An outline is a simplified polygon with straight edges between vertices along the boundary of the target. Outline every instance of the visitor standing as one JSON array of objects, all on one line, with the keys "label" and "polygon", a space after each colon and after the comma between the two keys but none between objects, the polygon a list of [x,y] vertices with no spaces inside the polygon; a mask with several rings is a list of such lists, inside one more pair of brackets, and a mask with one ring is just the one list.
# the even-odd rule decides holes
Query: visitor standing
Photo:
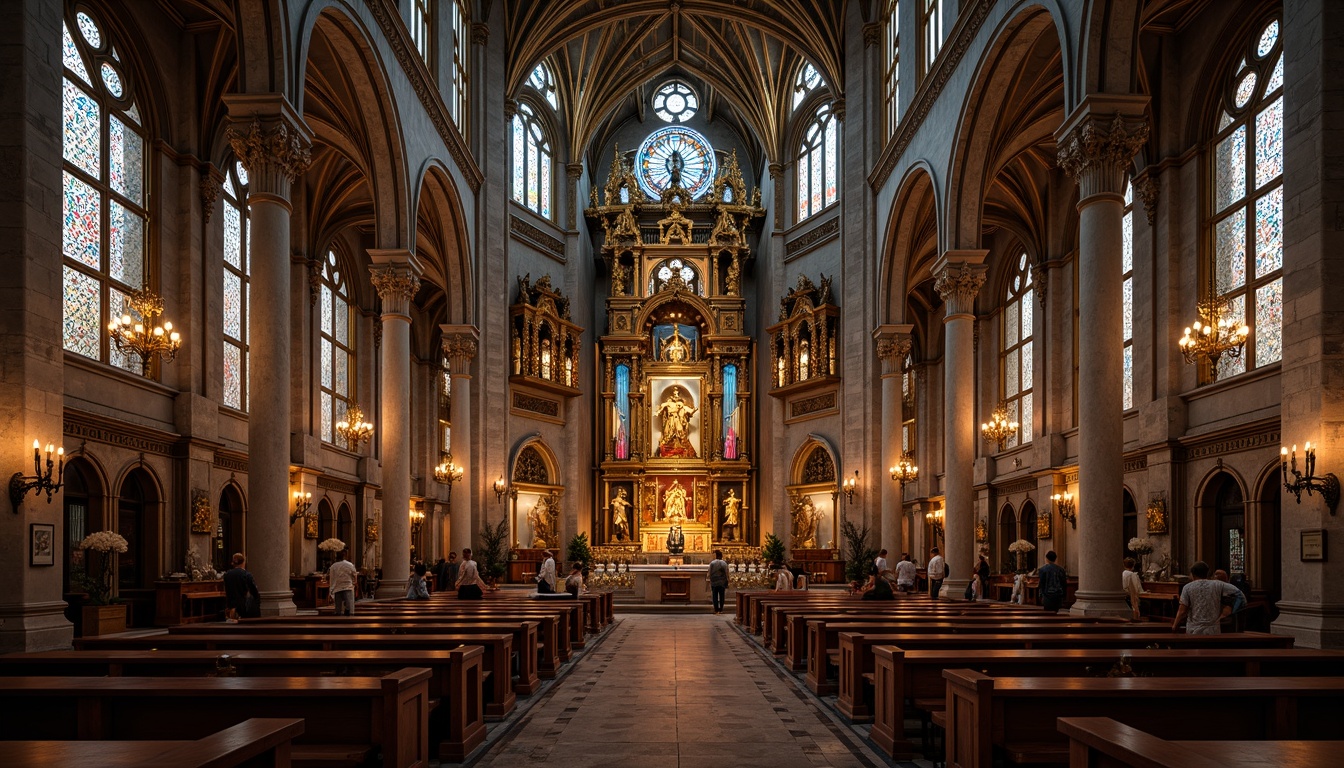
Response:
[{"label": "visitor standing", "polygon": [[1186,623],[1186,633],[1193,635],[1206,635],[1221,634],[1220,621],[1233,613],[1233,605],[1241,593],[1236,587],[1229,583],[1209,578],[1209,567],[1204,561],[1198,561],[1190,569],[1192,581],[1183,587],[1180,594],[1178,611],[1172,625],[1173,631],[1178,631],[1182,623]]},{"label": "visitor standing", "polygon": [[1040,597],[1046,611],[1054,613],[1060,610],[1066,592],[1067,576],[1064,568],[1056,564],[1057,554],[1051,550],[1046,553],[1047,564],[1041,567],[1038,572]]},{"label": "visitor standing", "polygon": [[885,548],[880,550],[874,562],[874,566],[878,569],[879,577],[881,578],[890,579],[892,575],[890,569],[887,558],[888,552]]},{"label": "visitor standing", "polygon": [[715,550],[713,559],[709,564],[707,572],[707,579],[711,588],[713,611],[715,615],[721,614],[723,610],[729,577],[729,571],[728,564],[722,559],[723,555],[722,550]]},{"label": "visitor standing", "polygon": [[987,559],[984,555],[980,555],[976,570],[979,578],[980,590],[980,597],[977,599],[988,599],[990,592],[990,567]]},{"label": "visitor standing", "polygon": [[339,559],[328,568],[329,592],[333,601],[335,615],[352,615],[355,602],[355,591],[357,572],[355,566],[347,559],[348,549],[343,549],[339,554]]},{"label": "visitor standing", "polygon": [[472,552],[470,548],[463,548],[462,553],[462,560],[456,585],[459,599],[471,599],[478,600],[483,598],[483,590],[486,586],[485,582],[481,579],[477,564],[472,557]]},{"label": "visitor standing", "polygon": [[260,594],[253,577],[244,567],[247,558],[241,553],[236,553],[231,557],[231,569],[224,573],[222,578],[224,583],[226,599],[226,617],[234,621],[240,618],[252,618],[260,616]]},{"label": "visitor standing", "polygon": [[1126,594],[1126,598],[1131,610],[1131,616],[1134,621],[1140,620],[1140,595],[1143,590],[1142,577],[1136,572],[1136,560],[1130,556],[1123,559],[1125,569],[1122,573],[1122,587]]},{"label": "visitor standing", "polygon": [[946,573],[946,563],[938,547],[933,547],[930,551],[931,556],[927,568],[927,574],[930,584],[930,595],[932,599],[938,599]]},{"label": "visitor standing", "polygon": [[459,576],[460,566],[457,553],[454,551],[448,553],[448,558],[445,564],[445,583],[443,589],[451,589],[455,587]]}]

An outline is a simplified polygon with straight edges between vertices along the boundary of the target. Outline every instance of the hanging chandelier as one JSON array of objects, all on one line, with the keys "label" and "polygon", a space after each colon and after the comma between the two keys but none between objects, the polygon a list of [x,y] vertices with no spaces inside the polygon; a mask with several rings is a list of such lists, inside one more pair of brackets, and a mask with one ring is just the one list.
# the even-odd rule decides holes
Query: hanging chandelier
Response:
[{"label": "hanging chandelier", "polygon": [[991,443],[996,443],[999,451],[1004,450],[1004,443],[1017,432],[1019,426],[1018,422],[1010,420],[1006,401],[1000,401],[991,414],[990,422],[981,424],[982,438]]},{"label": "hanging chandelier", "polygon": [[892,480],[898,482],[902,488],[906,485],[917,480],[918,474],[918,468],[913,462],[913,457],[910,451],[905,451],[902,455],[897,464],[890,468],[890,472]]},{"label": "hanging chandelier", "polygon": [[157,355],[166,362],[173,361],[181,345],[180,333],[173,331],[172,322],[156,323],[164,308],[163,299],[146,288],[132,292],[125,302],[127,307],[140,317],[138,321],[129,311],[109,324],[109,333],[111,341],[119,352],[139,356],[142,366],[142,375],[147,375],[151,359]]},{"label": "hanging chandelier", "polygon": [[358,404],[351,404],[346,413],[346,417],[335,424],[335,433],[345,440],[348,450],[357,451],[363,442],[370,439],[373,433],[373,424],[364,420],[366,416]]},{"label": "hanging chandelier", "polygon": [[[1184,329],[1184,333],[1178,344],[1188,365],[1206,361],[1215,372],[1219,361],[1225,355],[1233,359],[1241,357],[1250,330],[1244,320],[1238,320],[1228,315],[1228,302],[1215,298],[1211,298],[1198,302],[1198,320]],[[1212,283],[1209,287],[1209,296],[1214,296]]]}]

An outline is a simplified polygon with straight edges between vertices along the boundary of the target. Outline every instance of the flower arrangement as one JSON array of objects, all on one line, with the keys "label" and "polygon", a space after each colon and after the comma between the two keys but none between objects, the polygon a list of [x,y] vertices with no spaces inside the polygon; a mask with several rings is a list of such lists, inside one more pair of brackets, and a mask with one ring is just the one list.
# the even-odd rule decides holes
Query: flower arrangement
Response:
[{"label": "flower arrangement", "polygon": [[96,605],[109,605],[112,600],[112,581],[114,562],[113,553],[124,553],[128,551],[128,541],[118,533],[110,531],[100,531],[89,535],[80,542],[77,548],[81,550],[90,550],[102,553],[100,571],[95,575],[84,575],[79,580],[89,594],[89,603]]},{"label": "flower arrangement", "polygon": [[214,580],[220,578],[213,566],[203,561],[194,546],[190,547],[186,556],[186,573],[191,581]]},{"label": "flower arrangement", "polygon": [[1008,550],[1013,553],[1018,554],[1024,554],[1036,549],[1035,545],[1024,539],[1020,539],[1009,545]]},{"label": "flower arrangement", "polygon": [[1147,554],[1152,552],[1154,548],[1153,543],[1149,538],[1143,537],[1134,537],[1128,541],[1127,549],[1138,554]]},{"label": "flower arrangement", "polygon": [[339,553],[345,549],[345,543],[338,538],[332,537],[323,541],[318,545],[318,549],[322,551],[329,552],[334,554]]}]

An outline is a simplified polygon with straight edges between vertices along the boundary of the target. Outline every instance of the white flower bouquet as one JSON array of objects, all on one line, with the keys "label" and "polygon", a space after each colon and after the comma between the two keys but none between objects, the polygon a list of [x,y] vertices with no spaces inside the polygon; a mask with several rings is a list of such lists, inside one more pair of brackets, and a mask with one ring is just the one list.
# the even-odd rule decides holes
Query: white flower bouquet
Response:
[{"label": "white flower bouquet", "polygon": [[89,535],[80,542],[78,548],[84,550],[92,550],[105,553],[110,552],[124,553],[128,551],[128,541],[118,533],[110,531],[99,531]]},{"label": "white flower bouquet", "polygon": [[335,554],[345,550],[345,543],[338,538],[332,537],[321,542],[318,546],[319,550]]},{"label": "white flower bouquet", "polygon": [[95,551],[101,554],[99,571],[95,574],[91,573],[77,574],[77,580],[89,594],[89,602],[94,605],[109,605],[112,601],[112,580],[115,559],[113,553],[124,553],[128,551],[128,541],[118,533],[110,531],[99,531],[86,536],[78,545],[78,549]]},{"label": "white flower bouquet", "polygon": [[1127,549],[1138,554],[1147,554],[1152,552],[1154,548],[1153,542],[1149,538],[1143,537],[1134,537],[1128,541]]},{"label": "white flower bouquet", "polygon": [[1020,539],[1009,545],[1008,550],[1013,553],[1018,554],[1023,554],[1032,551],[1036,548],[1032,543],[1024,539]]}]

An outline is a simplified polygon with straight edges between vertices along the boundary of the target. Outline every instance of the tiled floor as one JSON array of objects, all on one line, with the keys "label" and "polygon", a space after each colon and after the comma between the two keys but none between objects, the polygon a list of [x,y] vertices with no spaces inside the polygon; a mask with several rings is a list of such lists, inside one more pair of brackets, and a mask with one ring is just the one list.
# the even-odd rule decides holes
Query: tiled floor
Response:
[{"label": "tiled floor", "polygon": [[761,656],[732,624],[729,616],[636,614],[624,616],[601,645],[585,655],[567,677],[549,691],[513,732],[496,744],[478,765],[487,766],[558,765],[597,768],[602,766],[679,767],[810,768],[814,766],[881,766],[890,764],[796,686],[796,682]]}]

